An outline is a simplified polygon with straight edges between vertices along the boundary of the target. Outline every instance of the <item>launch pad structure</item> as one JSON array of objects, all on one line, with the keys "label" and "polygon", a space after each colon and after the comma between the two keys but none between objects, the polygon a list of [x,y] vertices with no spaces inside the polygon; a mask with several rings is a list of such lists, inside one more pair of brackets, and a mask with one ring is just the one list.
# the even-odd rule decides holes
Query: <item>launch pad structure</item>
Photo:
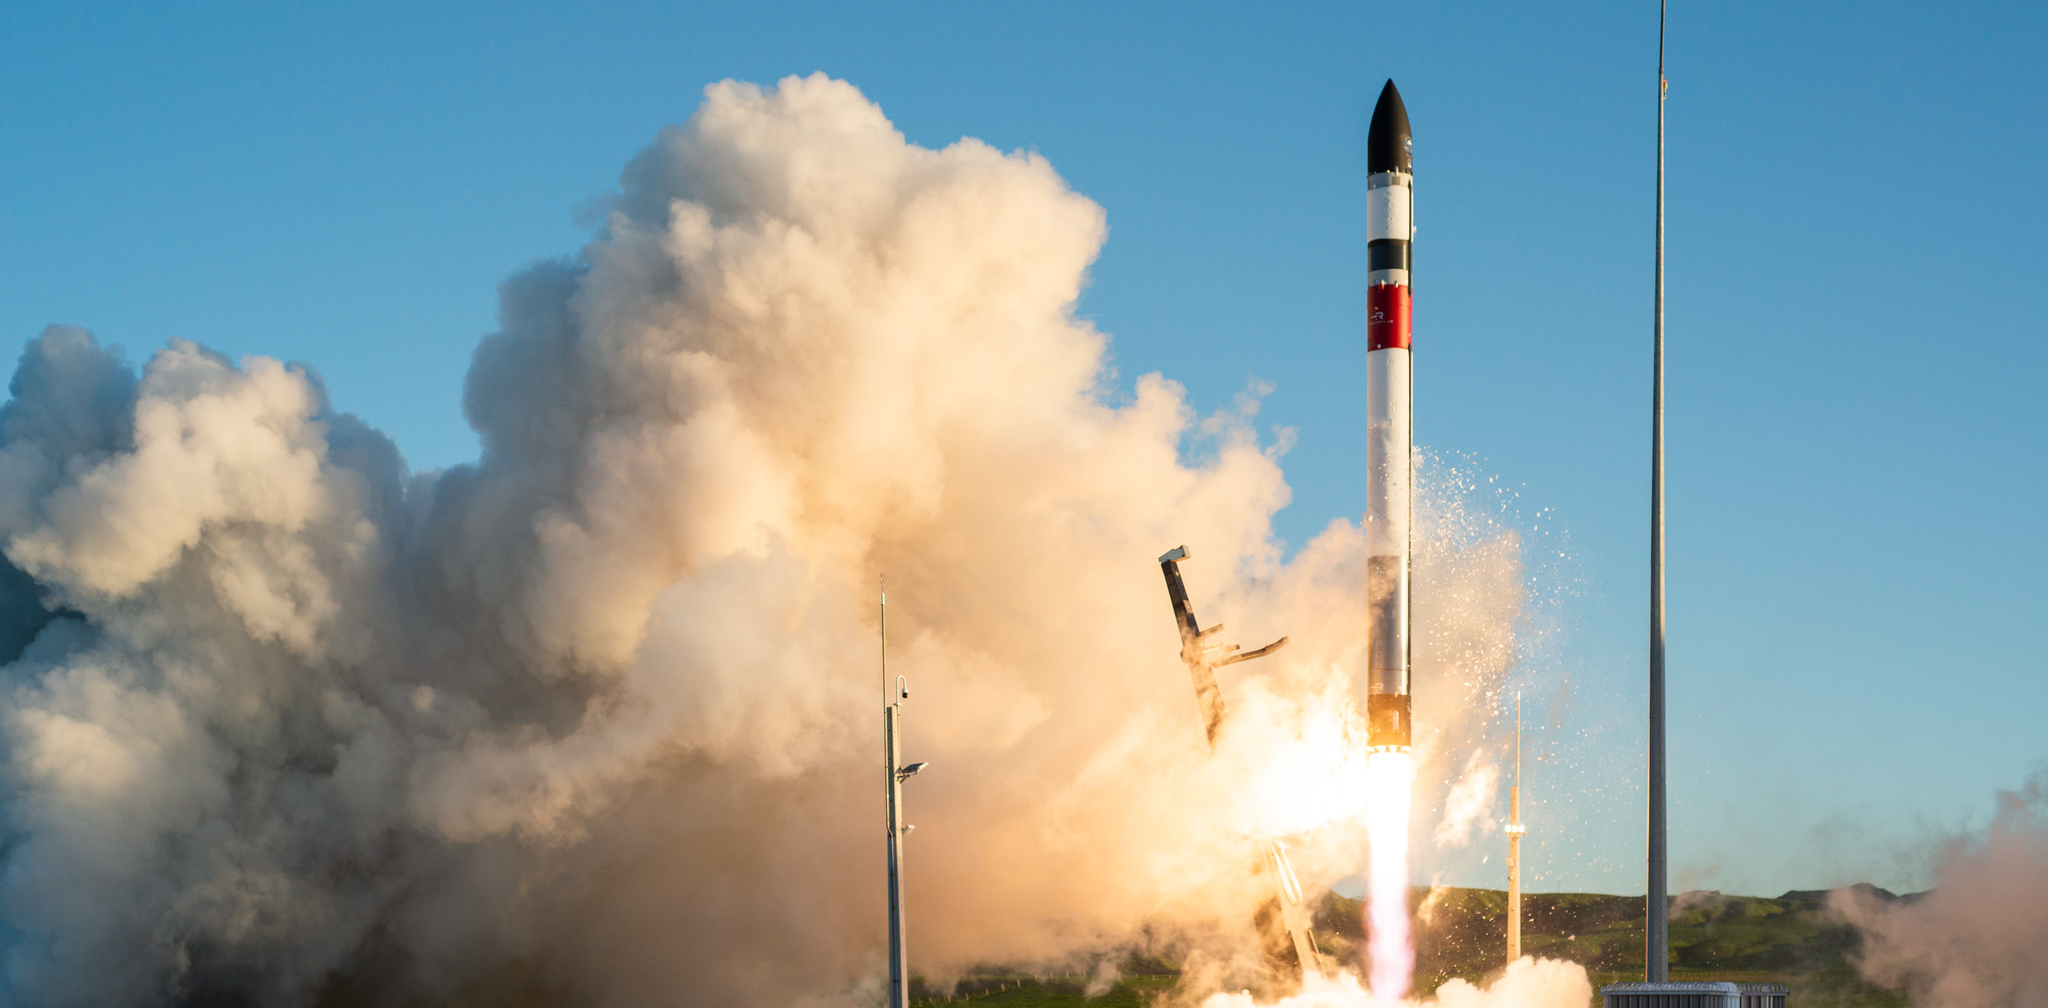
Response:
[{"label": "launch pad structure", "polygon": [[[1239,645],[1208,643],[1213,636],[1225,628],[1221,623],[1203,630],[1194,615],[1178,564],[1191,556],[1184,544],[1166,552],[1159,558],[1181,643],[1181,657],[1189,670],[1209,746],[1213,752],[1228,709],[1215,678],[1216,668],[1268,655],[1288,644],[1287,636],[1252,651],[1239,651]],[[1283,946],[1290,950],[1305,984],[1310,976],[1327,976],[1327,969],[1311,932],[1312,914],[1289,860],[1284,843],[1273,837],[1263,842],[1260,856],[1264,871],[1272,877],[1276,895],[1268,907],[1277,905],[1277,919],[1287,936]],[[1262,912],[1257,919],[1262,946],[1281,944],[1270,932],[1271,913]]]}]

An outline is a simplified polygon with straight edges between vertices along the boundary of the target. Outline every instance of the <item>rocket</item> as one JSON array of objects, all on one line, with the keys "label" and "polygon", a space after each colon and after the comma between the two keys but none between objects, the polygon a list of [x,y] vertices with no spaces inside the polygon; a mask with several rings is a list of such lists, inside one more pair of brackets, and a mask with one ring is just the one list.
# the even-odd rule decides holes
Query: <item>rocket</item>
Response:
[{"label": "rocket", "polygon": [[1367,671],[1368,745],[1374,749],[1406,749],[1411,745],[1410,652],[1410,600],[1412,487],[1411,246],[1413,231],[1412,140],[1408,115],[1391,79],[1378,97],[1368,129],[1368,169],[1367,406],[1368,416],[1366,529],[1368,549],[1367,601],[1369,616]]}]

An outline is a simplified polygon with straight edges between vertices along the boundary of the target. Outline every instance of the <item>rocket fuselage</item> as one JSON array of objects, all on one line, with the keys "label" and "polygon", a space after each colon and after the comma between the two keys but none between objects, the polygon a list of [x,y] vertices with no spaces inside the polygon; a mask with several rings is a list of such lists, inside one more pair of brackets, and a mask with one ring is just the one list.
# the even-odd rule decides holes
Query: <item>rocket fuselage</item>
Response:
[{"label": "rocket fuselage", "polygon": [[1367,377],[1368,447],[1367,508],[1369,645],[1367,663],[1369,746],[1407,748],[1412,742],[1410,624],[1411,524],[1413,479],[1411,286],[1413,219],[1412,141],[1407,113],[1393,82],[1389,79],[1376,104],[1368,131],[1368,204]]}]

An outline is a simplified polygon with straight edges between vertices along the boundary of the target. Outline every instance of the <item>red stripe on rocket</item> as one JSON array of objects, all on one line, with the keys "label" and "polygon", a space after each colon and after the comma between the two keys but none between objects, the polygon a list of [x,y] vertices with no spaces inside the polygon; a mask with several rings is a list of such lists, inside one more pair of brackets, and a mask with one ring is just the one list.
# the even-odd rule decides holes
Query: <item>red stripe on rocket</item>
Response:
[{"label": "red stripe on rocket", "polygon": [[1376,284],[1367,289],[1367,329],[1368,351],[1396,348],[1404,350],[1411,349],[1411,296],[1409,287],[1399,284]]}]

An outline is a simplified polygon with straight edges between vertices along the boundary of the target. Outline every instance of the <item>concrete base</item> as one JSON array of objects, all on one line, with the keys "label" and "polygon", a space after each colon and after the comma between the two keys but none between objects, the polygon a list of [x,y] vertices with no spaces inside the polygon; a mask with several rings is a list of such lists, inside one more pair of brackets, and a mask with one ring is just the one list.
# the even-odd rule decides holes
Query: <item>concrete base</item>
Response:
[{"label": "concrete base", "polygon": [[1687,981],[1683,982],[1610,984],[1601,988],[1602,1008],[1786,1008],[1788,989],[1779,984]]}]

